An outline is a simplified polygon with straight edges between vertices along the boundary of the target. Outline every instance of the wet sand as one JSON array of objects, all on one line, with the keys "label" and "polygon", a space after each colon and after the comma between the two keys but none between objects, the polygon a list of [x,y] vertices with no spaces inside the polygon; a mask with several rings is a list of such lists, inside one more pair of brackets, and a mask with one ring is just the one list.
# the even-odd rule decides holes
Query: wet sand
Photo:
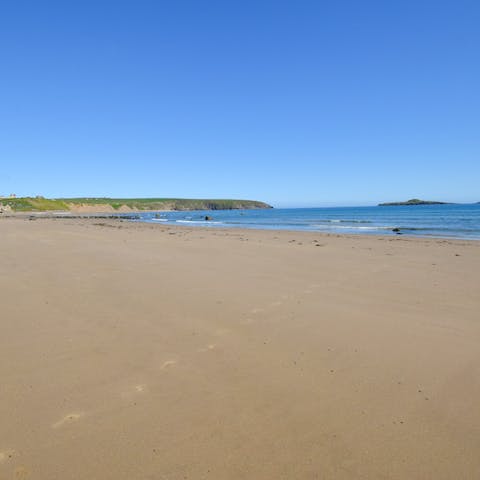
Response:
[{"label": "wet sand", "polygon": [[390,237],[342,236],[295,232],[191,229],[106,220],[0,218],[0,478],[53,480],[190,479],[480,479],[480,242]]}]

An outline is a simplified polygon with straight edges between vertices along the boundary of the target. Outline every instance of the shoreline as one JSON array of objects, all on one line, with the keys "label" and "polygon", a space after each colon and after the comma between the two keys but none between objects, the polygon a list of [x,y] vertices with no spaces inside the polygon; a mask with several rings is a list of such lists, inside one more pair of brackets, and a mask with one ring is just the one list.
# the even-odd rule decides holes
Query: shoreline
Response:
[{"label": "shoreline", "polygon": [[[246,231],[277,232],[303,233],[321,236],[327,236],[353,238],[360,237],[373,238],[377,237],[391,239],[393,238],[400,239],[439,240],[444,241],[461,241],[477,243],[480,242],[480,238],[427,235],[416,234],[416,235],[403,232],[400,234],[384,233],[367,233],[363,232],[355,233],[345,233],[333,231],[329,232],[318,230],[318,231],[302,229],[284,229],[252,227],[236,227],[228,225],[213,225],[209,226],[203,225],[181,225],[171,222],[159,222],[142,220],[142,218],[137,214],[141,212],[123,213],[88,213],[72,214],[68,212],[17,212],[0,215],[0,222],[2,219],[41,220],[103,220],[120,221],[153,225],[160,227],[168,227],[177,228],[213,230],[231,231]],[[171,210],[161,211],[148,211],[153,212],[165,213],[172,212]]]}]

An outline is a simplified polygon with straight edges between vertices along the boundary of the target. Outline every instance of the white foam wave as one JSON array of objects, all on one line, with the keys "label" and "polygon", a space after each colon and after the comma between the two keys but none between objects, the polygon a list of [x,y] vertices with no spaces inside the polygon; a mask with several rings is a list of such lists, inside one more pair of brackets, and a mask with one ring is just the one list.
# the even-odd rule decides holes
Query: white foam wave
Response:
[{"label": "white foam wave", "polygon": [[390,230],[395,227],[387,226],[351,226],[337,225],[333,226],[313,224],[312,226],[319,229],[320,230],[338,230],[342,229],[347,230],[367,230],[371,231],[380,230]]},{"label": "white foam wave", "polygon": [[205,225],[212,224],[222,224],[222,222],[206,220],[197,220],[199,221],[191,220],[176,220],[176,223],[196,224],[207,224]]}]

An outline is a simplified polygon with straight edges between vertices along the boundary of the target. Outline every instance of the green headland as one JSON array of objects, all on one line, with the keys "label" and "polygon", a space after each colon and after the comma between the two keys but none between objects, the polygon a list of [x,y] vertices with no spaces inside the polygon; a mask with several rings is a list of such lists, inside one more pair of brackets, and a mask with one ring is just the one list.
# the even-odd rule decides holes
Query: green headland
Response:
[{"label": "green headland", "polygon": [[130,211],[197,210],[263,209],[273,207],[263,202],[251,200],[225,199],[192,199],[170,198],[117,198],[89,197],[48,199],[41,196],[34,197],[6,197],[0,198],[0,209],[16,212],[80,211],[96,212]]}]

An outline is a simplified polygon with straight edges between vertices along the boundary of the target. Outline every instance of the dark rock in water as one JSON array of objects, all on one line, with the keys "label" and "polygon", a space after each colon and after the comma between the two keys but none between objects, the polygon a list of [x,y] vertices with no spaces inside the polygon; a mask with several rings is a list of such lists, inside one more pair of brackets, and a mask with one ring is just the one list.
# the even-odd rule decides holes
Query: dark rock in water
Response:
[{"label": "dark rock in water", "polygon": [[212,218],[211,217],[207,215],[206,217],[205,215],[205,221],[210,221]]},{"label": "dark rock in water", "polygon": [[400,228],[396,228],[398,227],[394,228],[393,227],[392,232],[399,233],[400,232]]}]

